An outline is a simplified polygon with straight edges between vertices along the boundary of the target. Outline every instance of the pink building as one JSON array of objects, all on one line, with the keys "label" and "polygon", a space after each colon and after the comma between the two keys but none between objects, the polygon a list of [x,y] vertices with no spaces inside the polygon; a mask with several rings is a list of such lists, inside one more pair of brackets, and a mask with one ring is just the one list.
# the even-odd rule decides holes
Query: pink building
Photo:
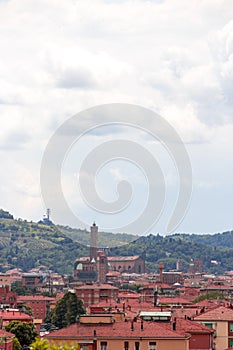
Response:
[{"label": "pink building", "polygon": [[13,350],[13,338],[15,335],[2,329],[0,329],[0,350]]}]

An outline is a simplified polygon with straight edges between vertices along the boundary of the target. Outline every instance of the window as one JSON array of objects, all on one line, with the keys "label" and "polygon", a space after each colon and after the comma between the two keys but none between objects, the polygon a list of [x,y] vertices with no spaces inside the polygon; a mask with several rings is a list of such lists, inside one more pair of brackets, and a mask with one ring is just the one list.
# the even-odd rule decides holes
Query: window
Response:
[{"label": "window", "polygon": [[229,344],[231,348],[233,345],[233,339],[230,339],[230,344]]},{"label": "window", "polygon": [[156,342],[149,342],[149,350],[156,350]]},{"label": "window", "polygon": [[135,350],[140,350],[140,346],[139,342],[135,342]]},{"label": "window", "polygon": [[213,324],[211,323],[205,323],[204,325],[209,328],[213,328]]},{"label": "window", "polygon": [[100,350],[107,350],[107,342],[101,342],[100,345]]},{"label": "window", "polygon": [[232,331],[233,333],[233,323],[230,323],[229,329],[231,333]]},{"label": "window", "polygon": [[89,345],[84,344],[80,345],[80,350],[88,350],[88,346]]},{"label": "window", "polygon": [[124,350],[129,350],[129,343],[130,342],[126,341],[124,343]]}]

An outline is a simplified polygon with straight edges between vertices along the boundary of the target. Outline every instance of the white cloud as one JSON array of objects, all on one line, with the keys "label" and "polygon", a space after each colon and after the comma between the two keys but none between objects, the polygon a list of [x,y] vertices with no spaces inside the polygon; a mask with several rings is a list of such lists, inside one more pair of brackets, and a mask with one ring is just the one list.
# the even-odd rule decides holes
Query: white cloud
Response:
[{"label": "white cloud", "polygon": [[[0,1],[0,42],[1,46],[0,69],[0,150],[3,155],[2,166],[11,175],[10,179],[3,177],[1,190],[2,206],[7,203],[8,209],[23,216],[32,216],[35,220],[41,212],[41,203],[35,197],[35,188],[39,187],[39,165],[46,143],[52,134],[67,118],[84,109],[97,104],[113,102],[123,102],[139,104],[157,111],[173,125],[187,144],[203,146],[194,158],[194,171],[198,163],[203,163],[202,174],[198,173],[197,183],[206,183],[205,155],[206,145],[210,147],[208,156],[213,167],[212,172],[218,174],[218,164],[214,164],[214,159],[225,152],[223,167],[229,168],[233,145],[231,134],[232,130],[233,82],[233,24],[232,17],[233,3],[228,0],[202,0],[187,1],[183,0],[149,1],[137,0],[115,1],[95,0],[55,2],[23,0]],[[190,224],[186,222],[183,227],[194,231],[197,226],[196,221],[191,219]],[[14,167],[15,160],[29,171],[30,175]],[[223,226],[231,221],[228,216],[222,219]],[[122,136],[131,138],[132,134],[122,131]],[[220,186],[230,186],[230,179]],[[7,160],[6,153],[13,161]],[[98,138],[105,138],[100,133]],[[221,147],[216,146],[217,140]]]}]

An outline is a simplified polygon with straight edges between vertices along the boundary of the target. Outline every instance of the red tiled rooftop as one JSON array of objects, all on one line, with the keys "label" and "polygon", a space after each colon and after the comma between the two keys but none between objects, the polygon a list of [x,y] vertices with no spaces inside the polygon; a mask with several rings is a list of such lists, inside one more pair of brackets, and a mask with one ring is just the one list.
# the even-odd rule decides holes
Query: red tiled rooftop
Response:
[{"label": "red tiled rooftop", "polygon": [[55,296],[55,301],[57,301],[61,299],[62,299],[65,294],[66,293],[57,293],[56,298]]},{"label": "red tiled rooftop", "polygon": [[128,293],[120,292],[118,296],[120,297],[118,298],[124,299],[128,299],[126,298],[133,299],[138,299],[140,298],[140,294],[138,293]]},{"label": "red tiled rooftop", "polygon": [[218,307],[218,300],[214,300],[216,301],[212,300],[211,301],[209,300],[203,300],[197,303],[193,304],[196,307],[200,307],[198,308],[202,307],[200,308],[204,307],[209,309]]},{"label": "red tiled rooftop", "polygon": [[141,257],[137,255],[135,256],[109,256],[107,257],[108,261],[132,261],[137,259]]},{"label": "red tiled rooftop", "polygon": [[170,304],[183,304],[188,305],[186,304],[190,304],[192,303],[188,300],[184,298],[177,297],[175,298],[165,297],[163,298],[159,298],[159,303]]},{"label": "red tiled rooftop", "polygon": [[0,337],[4,337],[13,338],[15,335],[12,333],[6,331],[2,329],[0,329]]},{"label": "red tiled rooftop", "polygon": [[199,322],[192,321],[185,319],[181,318],[177,318],[176,321],[176,329],[178,330],[182,330],[186,332],[193,333],[207,333],[209,334],[214,332],[215,331],[203,325],[198,323]]},{"label": "red tiled rooftop", "polygon": [[81,257],[75,260],[78,261],[90,261],[90,257],[86,256],[82,256],[84,257]]},{"label": "red tiled rooftop", "polygon": [[89,305],[89,307],[93,307],[97,308],[108,307],[108,308],[111,307],[115,307],[115,305],[118,305],[118,307],[122,305],[120,304],[116,304],[118,303],[112,302],[110,299],[109,301],[103,300],[103,301],[93,304]]},{"label": "red tiled rooftop", "polygon": [[148,289],[152,289],[154,290],[156,288],[168,289],[172,289],[174,288],[170,285],[163,283],[155,282],[157,283],[151,283],[146,285],[141,288],[141,290]]},{"label": "red tiled rooftop", "polygon": [[18,296],[17,298],[17,302],[34,301],[40,301],[44,300],[47,301],[51,301],[55,300],[55,298],[39,295],[31,295],[27,296]]},{"label": "red tiled rooftop", "polygon": [[106,275],[106,277],[116,277],[120,275],[120,272],[118,271],[109,271]]},{"label": "red tiled rooftop", "polygon": [[131,330],[131,322],[121,322],[110,324],[87,324],[80,324],[76,323],[71,325],[67,327],[53,332],[47,335],[46,338],[51,339],[65,339],[88,338],[93,337],[94,331],[95,329],[97,337],[110,338],[131,338],[140,337],[156,339],[159,338],[175,338],[182,339],[187,338],[184,333],[180,333],[170,330],[163,324],[152,322],[143,322],[143,330],[141,330],[141,322],[134,322],[134,330]]},{"label": "red tiled rooftop", "polygon": [[80,290],[85,289],[83,290],[90,289],[111,289],[118,290],[118,288],[113,286],[109,284],[92,284],[90,285],[84,285],[76,287],[76,290]]},{"label": "red tiled rooftop", "polygon": [[124,303],[124,308],[127,314],[129,312],[127,311],[132,311],[135,313],[136,313],[140,310],[151,310],[152,308],[152,304],[150,303],[144,302],[140,302],[133,299],[132,298],[129,302],[125,302],[121,301],[122,302],[118,303],[111,301],[104,301],[88,306],[91,308],[107,308],[118,309],[122,311],[123,311],[123,305]]},{"label": "red tiled rooftop", "polygon": [[214,309],[208,310],[205,312],[195,317],[195,320],[200,321],[233,321],[233,309],[227,308],[223,306],[221,306]]},{"label": "red tiled rooftop", "polygon": [[0,318],[2,318],[4,320],[18,320],[23,319],[32,320],[32,317],[30,315],[23,313],[19,311],[13,311],[5,310],[1,310],[0,313]]},{"label": "red tiled rooftop", "polygon": [[173,313],[174,317],[184,318],[187,317],[191,318],[197,315],[198,309],[196,308],[188,308],[184,307],[186,308],[173,308]]},{"label": "red tiled rooftop", "polygon": [[226,285],[217,285],[213,284],[208,286],[207,286],[202,289],[205,290],[228,290],[233,289],[233,287]]},{"label": "red tiled rooftop", "polygon": [[[151,309],[153,308],[153,304],[148,302],[142,301],[141,303],[139,300],[131,299],[127,302],[125,302],[125,307],[131,307],[131,309],[138,310],[146,310]],[[123,300],[122,303],[121,305],[123,305]]]}]

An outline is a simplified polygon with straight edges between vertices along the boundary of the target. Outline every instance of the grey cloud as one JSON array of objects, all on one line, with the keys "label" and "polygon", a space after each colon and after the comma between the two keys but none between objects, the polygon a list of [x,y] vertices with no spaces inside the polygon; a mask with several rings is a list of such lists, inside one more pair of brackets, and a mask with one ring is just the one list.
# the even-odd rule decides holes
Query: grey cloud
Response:
[{"label": "grey cloud", "polygon": [[3,150],[17,150],[21,149],[32,139],[28,132],[21,131],[16,131],[8,134],[5,138],[6,139],[2,139],[0,143],[0,149]]},{"label": "grey cloud", "polygon": [[20,106],[24,105],[24,104],[21,97],[16,95],[14,96],[8,95],[10,96],[2,97],[4,96],[0,96],[0,105],[11,105],[9,106],[16,105]]},{"label": "grey cloud", "polygon": [[80,68],[76,69],[67,69],[62,72],[61,73],[59,79],[58,77],[57,85],[59,88],[72,89],[91,89],[97,87],[97,82],[91,71],[84,68]]},{"label": "grey cloud", "polygon": [[80,123],[74,122],[75,123],[70,123],[70,125],[65,126],[61,131],[60,137],[66,137],[78,135],[83,132],[89,136],[106,137],[112,135],[112,134],[116,135],[121,133],[124,131],[125,127],[126,126],[115,123],[108,124],[104,125],[104,123],[93,129],[89,129],[90,125],[89,126],[91,119],[86,122],[85,120],[83,121],[80,120]]}]

